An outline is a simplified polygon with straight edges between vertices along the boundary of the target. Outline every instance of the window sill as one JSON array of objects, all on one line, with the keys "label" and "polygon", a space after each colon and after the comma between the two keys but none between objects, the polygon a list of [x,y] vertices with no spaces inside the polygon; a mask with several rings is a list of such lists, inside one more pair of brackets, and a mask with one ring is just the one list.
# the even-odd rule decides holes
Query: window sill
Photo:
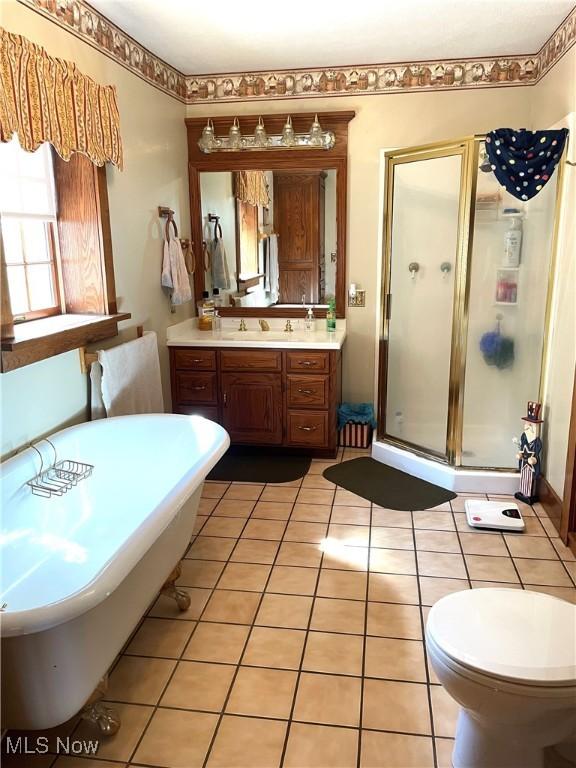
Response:
[{"label": "window sill", "polygon": [[90,343],[118,335],[118,322],[131,318],[129,312],[106,315],[66,314],[48,317],[15,325],[13,339],[3,339],[1,343],[1,372],[7,372],[80,347]]}]

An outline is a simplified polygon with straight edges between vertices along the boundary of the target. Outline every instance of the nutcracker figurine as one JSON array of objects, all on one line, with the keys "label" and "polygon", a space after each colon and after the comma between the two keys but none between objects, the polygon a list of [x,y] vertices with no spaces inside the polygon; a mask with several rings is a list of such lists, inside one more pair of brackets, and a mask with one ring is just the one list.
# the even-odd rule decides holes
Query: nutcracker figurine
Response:
[{"label": "nutcracker figurine", "polygon": [[530,505],[537,501],[537,484],[541,471],[541,462],[542,442],[540,438],[540,426],[544,421],[539,418],[543,404],[529,401],[527,407],[527,414],[523,419],[525,425],[519,441],[516,437],[513,441],[520,447],[516,455],[519,461],[520,479],[520,490],[515,494],[516,498]]}]

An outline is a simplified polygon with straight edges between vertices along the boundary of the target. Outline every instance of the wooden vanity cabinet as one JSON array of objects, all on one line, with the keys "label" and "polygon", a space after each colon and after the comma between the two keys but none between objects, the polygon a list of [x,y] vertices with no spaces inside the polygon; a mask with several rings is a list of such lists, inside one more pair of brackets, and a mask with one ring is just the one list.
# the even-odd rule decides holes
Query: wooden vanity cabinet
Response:
[{"label": "wooden vanity cabinet", "polygon": [[228,432],[233,443],[267,444],[280,445],[283,437],[282,420],[282,382],[280,374],[235,372],[222,374],[221,383],[222,400],[221,423]]},{"label": "wooden vanity cabinet", "polygon": [[222,424],[229,433],[233,444],[266,445],[296,449],[300,448],[319,456],[335,456],[337,451],[337,406],[340,399],[340,350],[296,350],[217,348],[170,347],[170,356],[173,411],[177,413],[198,414]]}]

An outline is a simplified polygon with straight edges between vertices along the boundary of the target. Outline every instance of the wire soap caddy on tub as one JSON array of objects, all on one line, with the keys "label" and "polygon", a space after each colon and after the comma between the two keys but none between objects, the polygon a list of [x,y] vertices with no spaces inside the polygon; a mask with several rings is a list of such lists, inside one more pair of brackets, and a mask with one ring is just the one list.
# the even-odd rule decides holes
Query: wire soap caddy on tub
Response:
[{"label": "wire soap caddy on tub", "polygon": [[31,487],[33,494],[48,498],[54,496],[61,496],[82,480],[89,477],[93,473],[94,465],[67,459],[58,461],[56,447],[48,438],[42,439],[52,447],[54,454],[54,460],[51,466],[44,470],[44,460],[42,454],[35,445],[30,445],[40,456],[41,464],[39,473],[26,484]]}]

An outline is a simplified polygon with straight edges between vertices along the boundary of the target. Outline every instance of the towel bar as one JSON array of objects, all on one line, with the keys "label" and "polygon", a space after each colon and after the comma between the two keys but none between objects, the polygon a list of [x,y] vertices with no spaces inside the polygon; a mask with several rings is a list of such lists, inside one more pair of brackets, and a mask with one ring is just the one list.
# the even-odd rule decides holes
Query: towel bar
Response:
[{"label": "towel bar", "polygon": [[[95,352],[88,352],[85,347],[79,347],[80,365],[81,373],[89,373],[90,367],[93,363],[98,361],[98,354]],[[136,329],[137,331],[137,338],[142,338],[144,331],[143,325],[138,325]]]}]

